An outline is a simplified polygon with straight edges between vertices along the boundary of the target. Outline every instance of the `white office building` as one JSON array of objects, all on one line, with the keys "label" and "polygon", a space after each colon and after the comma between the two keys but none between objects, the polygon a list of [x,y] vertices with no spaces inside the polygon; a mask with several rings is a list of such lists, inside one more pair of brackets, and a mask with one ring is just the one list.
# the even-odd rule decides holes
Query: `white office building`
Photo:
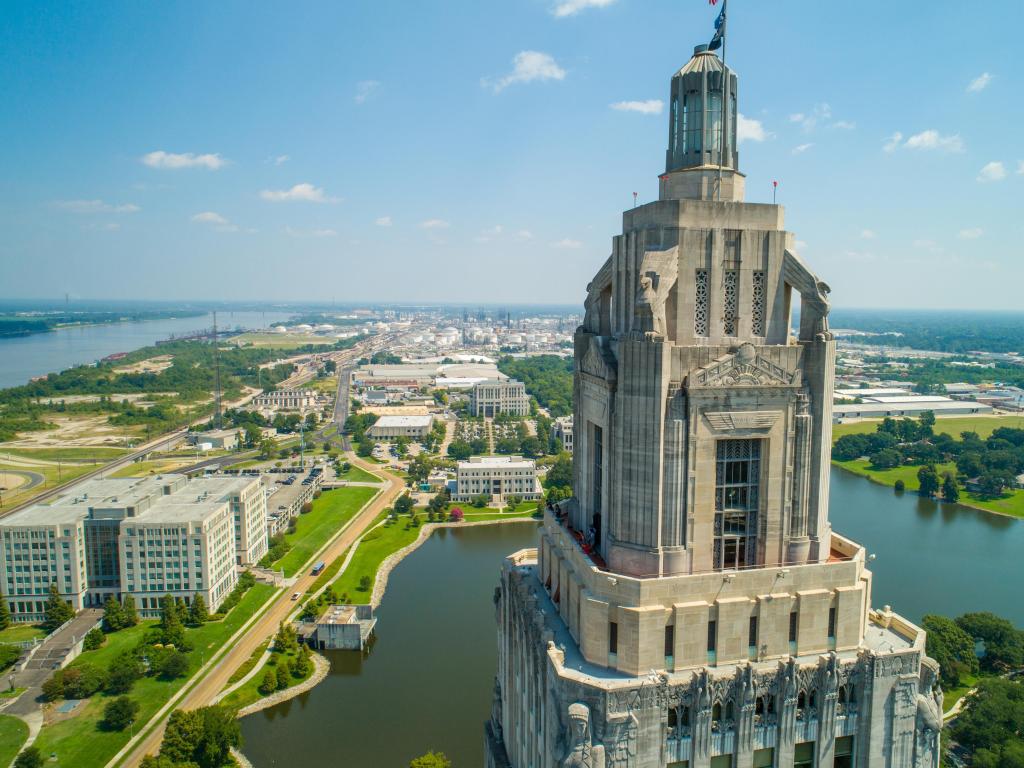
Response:
[{"label": "white office building", "polygon": [[491,417],[501,414],[508,414],[518,416],[526,416],[530,413],[529,402],[524,383],[510,379],[508,380],[489,380],[476,383],[471,390],[470,399],[470,411],[473,416],[480,417]]},{"label": "white office building", "polygon": [[573,416],[558,417],[552,422],[551,431],[551,437],[559,442],[562,450],[566,452],[572,453],[573,449]]},{"label": "white office building", "polygon": [[481,494],[485,494],[503,503],[512,495],[520,496],[525,500],[541,498],[542,490],[536,475],[536,465],[534,461],[517,456],[475,456],[467,461],[458,461],[454,501],[466,502]]},{"label": "white office building", "polygon": [[430,413],[422,415],[389,415],[381,416],[369,429],[367,433],[371,438],[380,439],[393,439],[399,437],[405,437],[413,439],[423,439],[429,434],[433,424],[433,417]]},{"label": "white office building", "polygon": [[215,611],[237,583],[236,563],[254,563],[267,552],[265,497],[258,478],[214,477],[190,481],[184,475],[165,475],[136,479],[98,479],[79,484],[50,503],[34,505],[0,520],[0,565],[3,575],[3,590],[14,621],[35,622],[43,618],[50,585],[56,584],[61,595],[75,610],[100,605],[110,596],[120,599],[131,593],[142,616],[157,616],[160,598],[167,594],[189,601],[200,593],[211,611]]}]

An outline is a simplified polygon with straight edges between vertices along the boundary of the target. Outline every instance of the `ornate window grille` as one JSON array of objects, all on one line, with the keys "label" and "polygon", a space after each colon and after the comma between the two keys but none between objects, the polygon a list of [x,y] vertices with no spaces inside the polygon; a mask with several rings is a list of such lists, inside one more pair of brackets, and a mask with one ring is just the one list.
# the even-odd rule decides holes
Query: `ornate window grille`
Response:
[{"label": "ornate window grille", "polygon": [[731,569],[755,564],[759,504],[761,444],[760,440],[740,440],[718,440],[715,482],[714,567],[718,569]]},{"label": "ornate window grille", "polygon": [[695,288],[695,336],[709,336],[709,275],[707,269],[698,269],[696,273]]},{"label": "ornate window grille", "polygon": [[751,310],[752,322],[752,333],[756,336],[765,336],[765,298],[766,276],[764,271],[753,271],[752,296],[751,295],[752,306]]},{"label": "ornate window grille", "polygon": [[726,270],[724,274],[723,297],[723,333],[727,336],[733,336],[737,335],[738,281],[738,270]]}]

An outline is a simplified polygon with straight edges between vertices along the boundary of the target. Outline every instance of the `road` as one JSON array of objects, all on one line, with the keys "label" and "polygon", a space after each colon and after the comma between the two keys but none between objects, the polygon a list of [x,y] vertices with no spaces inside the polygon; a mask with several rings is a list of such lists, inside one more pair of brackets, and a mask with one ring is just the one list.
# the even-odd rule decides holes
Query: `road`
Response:
[{"label": "road", "polygon": [[[270,608],[238,638],[212,670],[176,704],[174,708],[193,709],[209,705],[220,691],[227,685],[230,677],[239,666],[246,661],[263,642],[275,635],[281,623],[297,610],[300,604],[289,599],[292,592],[306,593],[316,579],[306,569],[293,586],[282,592],[272,603]],[[386,507],[391,505],[405,487],[402,479],[382,469],[379,465],[373,464],[351,455],[348,459],[355,465],[384,477],[388,482],[384,490],[359,513],[344,531],[319,554],[310,560],[322,560],[329,563],[341,556],[355,540],[361,536]],[[132,768],[138,766],[145,755],[158,753],[163,736],[165,722],[161,721],[159,726],[148,733],[120,765]]]}]

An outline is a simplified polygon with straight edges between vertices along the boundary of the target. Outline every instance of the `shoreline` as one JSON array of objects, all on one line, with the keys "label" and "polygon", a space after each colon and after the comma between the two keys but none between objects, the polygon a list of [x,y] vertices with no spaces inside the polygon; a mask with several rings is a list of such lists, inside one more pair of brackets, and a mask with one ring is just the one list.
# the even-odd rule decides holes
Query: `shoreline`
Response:
[{"label": "shoreline", "polygon": [[[867,474],[862,474],[842,465],[843,464],[834,460],[830,460],[831,465],[853,476],[887,488],[894,489],[894,485]],[[961,500],[952,503],[975,511],[993,515],[1013,520],[1024,520],[1022,517],[1008,513],[998,511],[980,507],[965,501]],[[905,490],[902,495],[913,494],[917,495],[917,491]],[[932,500],[938,503],[946,504],[951,503],[937,498]]]},{"label": "shoreline", "polygon": [[[314,666],[314,671],[306,680],[283,690],[273,693],[239,709],[236,713],[235,718],[240,719],[294,698],[310,690],[326,678],[330,670],[330,663],[325,657],[313,650],[311,656]],[[263,667],[257,669],[262,672]]]}]

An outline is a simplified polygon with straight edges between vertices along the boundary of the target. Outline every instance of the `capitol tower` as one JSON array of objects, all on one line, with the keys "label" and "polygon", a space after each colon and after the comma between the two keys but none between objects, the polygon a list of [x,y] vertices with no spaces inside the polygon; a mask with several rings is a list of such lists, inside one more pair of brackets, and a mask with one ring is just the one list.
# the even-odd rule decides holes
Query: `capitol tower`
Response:
[{"label": "capitol tower", "polygon": [[738,78],[708,46],[701,46],[671,81],[667,158],[657,200],[626,211],[610,255],[587,287],[585,320],[575,333],[574,428],[574,498],[546,510],[537,546],[508,556],[495,594],[499,656],[491,718],[485,728],[487,768],[937,768],[942,706],[937,664],[925,655],[925,632],[889,609],[873,610],[866,549],[830,528],[828,506],[835,343],[829,329],[829,288],[797,254],[780,205],[745,202],[736,141]]}]

